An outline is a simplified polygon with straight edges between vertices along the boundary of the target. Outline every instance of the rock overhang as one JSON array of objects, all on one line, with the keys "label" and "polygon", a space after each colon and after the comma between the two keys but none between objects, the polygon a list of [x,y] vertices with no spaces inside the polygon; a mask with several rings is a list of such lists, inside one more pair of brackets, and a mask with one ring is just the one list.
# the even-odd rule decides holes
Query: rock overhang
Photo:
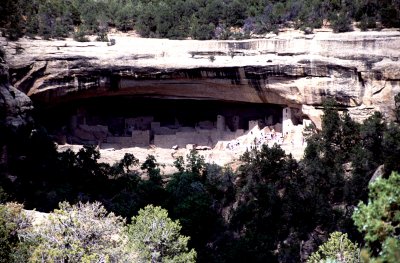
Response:
[{"label": "rock overhang", "polygon": [[[85,98],[111,96],[134,96],[246,102],[253,103],[271,103],[305,109],[310,116],[317,112],[309,112],[321,105],[323,99],[328,96],[335,98],[357,118],[362,119],[375,110],[381,111],[390,117],[394,102],[393,98],[400,90],[400,79],[398,75],[400,71],[400,33],[396,31],[382,32],[353,32],[341,34],[322,32],[311,35],[302,35],[297,33],[283,34],[263,39],[255,39],[239,41],[202,41],[186,40],[180,41],[161,39],[141,39],[123,36],[110,36],[116,39],[116,45],[112,46],[100,42],[80,43],[69,40],[63,41],[23,40],[6,46],[11,73],[11,79],[16,87],[30,95],[34,102],[41,102],[48,105]],[[19,45],[19,53],[14,45]]]}]

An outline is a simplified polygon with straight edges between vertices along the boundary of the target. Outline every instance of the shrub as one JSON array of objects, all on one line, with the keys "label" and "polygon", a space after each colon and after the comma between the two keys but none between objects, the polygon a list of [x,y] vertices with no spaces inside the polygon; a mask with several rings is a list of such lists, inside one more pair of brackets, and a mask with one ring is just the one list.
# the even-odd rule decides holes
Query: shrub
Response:
[{"label": "shrub", "polygon": [[[0,205],[0,263],[17,262],[25,261],[25,257],[22,252],[22,245],[19,241],[18,236],[19,231],[21,231],[29,227],[30,227],[31,223],[23,213],[22,205],[15,203],[9,203],[5,205]],[[12,259],[16,259],[15,261]]]},{"label": "shrub", "polygon": [[359,28],[363,31],[365,31],[370,28],[376,28],[376,18],[374,17],[370,17],[365,14],[364,14],[361,19],[359,24]]},{"label": "shrub", "polygon": [[333,15],[330,20],[331,20],[331,24],[332,28],[335,33],[346,32],[352,31],[351,22],[351,20],[347,14],[343,12],[342,12],[337,15]]},{"label": "shrub", "polygon": [[356,262],[359,254],[359,250],[356,243],[352,243],[352,241],[348,239],[347,235],[340,232],[332,232],[327,242],[321,245],[316,252],[315,252],[307,259],[307,263],[333,262],[337,262],[350,263]]},{"label": "shrub", "polygon": [[26,231],[22,236],[25,240],[30,241],[37,242],[37,245],[32,247],[32,254],[30,260],[34,262],[107,262],[109,261],[114,262],[123,261],[124,258],[131,260],[134,256],[126,251],[126,241],[123,229],[125,220],[120,217],[106,211],[104,207],[98,202],[92,203],[79,203],[76,205],[70,205],[67,201],[59,204],[60,209],[54,210],[45,221],[32,231]]},{"label": "shrub", "polygon": [[109,42],[109,40],[107,34],[108,33],[103,32],[99,32],[97,35],[96,41],[105,42]]},{"label": "shrub", "polygon": [[172,221],[168,216],[168,212],[160,207],[156,207],[149,205],[140,210],[138,216],[132,218],[132,223],[128,228],[129,237],[135,247],[136,247],[142,262],[184,262],[186,263],[195,262],[196,257],[196,253],[193,249],[189,250],[187,244],[190,238],[185,236],[180,235],[181,227],[179,221]]},{"label": "shrub", "polygon": [[72,38],[76,41],[81,42],[89,42],[89,40],[87,36],[86,35],[86,31],[83,27],[79,27],[77,31],[74,33],[74,37]]}]

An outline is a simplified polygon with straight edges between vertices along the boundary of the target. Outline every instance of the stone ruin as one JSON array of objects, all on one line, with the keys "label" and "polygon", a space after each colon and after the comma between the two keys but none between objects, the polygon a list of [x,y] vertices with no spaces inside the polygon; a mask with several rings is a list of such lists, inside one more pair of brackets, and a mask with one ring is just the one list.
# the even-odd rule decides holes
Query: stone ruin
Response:
[{"label": "stone ruin", "polygon": [[247,125],[243,125],[243,121],[239,115],[230,116],[216,115],[213,120],[200,120],[196,122],[194,126],[183,125],[175,118],[175,122],[164,125],[153,116],[141,116],[121,118],[118,120],[124,125],[116,132],[111,132],[108,125],[87,125],[85,113],[79,113],[71,117],[70,125],[72,133],[69,139],[72,143],[90,143],[99,145],[102,148],[112,148],[147,147],[152,146],[162,148],[188,148],[209,149],[214,148],[219,150],[244,151],[256,147],[258,148],[265,144],[271,147],[275,144],[281,145],[286,144],[304,146],[305,142],[303,131],[305,127],[312,124],[310,120],[298,118],[300,110],[288,107],[282,108],[282,115],[279,122],[274,122],[275,117],[271,115],[266,116],[262,119],[249,119]]}]

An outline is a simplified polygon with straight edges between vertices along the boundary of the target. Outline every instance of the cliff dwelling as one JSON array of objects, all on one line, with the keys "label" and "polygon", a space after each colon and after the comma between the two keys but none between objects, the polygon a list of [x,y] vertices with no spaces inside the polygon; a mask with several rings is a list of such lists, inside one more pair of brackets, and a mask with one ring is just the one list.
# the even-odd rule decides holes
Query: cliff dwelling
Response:
[{"label": "cliff dwelling", "polygon": [[311,122],[302,118],[300,110],[279,105],[214,101],[133,97],[104,97],[80,100],[67,104],[63,104],[50,109],[43,109],[39,111],[42,121],[60,144],[89,144],[98,145],[101,149],[113,148],[117,149],[133,147],[184,148],[210,149],[215,148],[220,150],[243,151],[255,147],[259,147],[263,144],[273,145],[287,143],[303,145],[304,141],[302,130]]}]

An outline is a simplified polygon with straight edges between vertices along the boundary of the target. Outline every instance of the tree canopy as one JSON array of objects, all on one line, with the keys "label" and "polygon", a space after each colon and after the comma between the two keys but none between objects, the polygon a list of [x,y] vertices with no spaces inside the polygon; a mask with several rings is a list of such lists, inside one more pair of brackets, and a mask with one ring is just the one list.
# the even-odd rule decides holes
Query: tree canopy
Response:
[{"label": "tree canopy", "polygon": [[[6,29],[6,33],[10,39],[15,39],[25,34],[30,35],[39,35],[45,38],[62,38],[75,31],[90,33],[104,34],[111,27],[115,27],[119,30],[125,31],[135,29],[144,37],[158,37],[179,39],[189,37],[197,39],[206,39],[217,38],[221,39],[249,37],[251,33],[279,32],[279,28],[290,27],[303,29],[307,33],[312,32],[313,28],[320,28],[323,24],[331,26],[335,32],[344,32],[352,30],[352,21],[356,21],[359,27],[364,31],[370,28],[395,27],[400,27],[400,5],[398,0],[376,1],[366,1],[362,0],[352,1],[312,0],[281,0],[277,1],[267,0],[226,0],[222,1],[216,0],[89,0],[82,1],[75,0],[2,0],[0,7],[0,11],[3,15],[0,19],[0,26]],[[233,26],[240,30],[232,30]]]},{"label": "tree canopy", "polygon": [[132,222],[128,229],[129,237],[139,254],[140,260],[142,262],[149,262],[160,263],[164,262],[169,263],[188,263],[195,262],[196,258],[196,253],[194,250],[187,247],[189,237],[180,235],[181,226],[180,226],[179,221],[174,221],[169,218],[167,210],[149,205],[139,211],[138,216],[132,217]]},{"label": "tree canopy", "polygon": [[[389,178],[390,171],[400,171],[400,128],[397,121],[386,123],[381,113],[375,113],[362,123],[355,123],[340,104],[334,101],[327,101],[324,105],[321,131],[315,130],[308,138],[304,159],[297,161],[277,146],[251,150],[242,155],[238,169],[205,163],[204,159],[197,151],[192,151],[185,157],[178,157],[175,162],[176,172],[170,175],[164,175],[155,157],[150,155],[141,163],[130,153],[113,165],[99,162],[100,152],[91,146],[86,146],[77,152],[67,151],[58,153],[54,144],[43,129],[36,127],[35,131],[14,135],[0,141],[10,149],[6,169],[0,169],[1,201],[14,200],[25,204],[26,208],[50,213],[53,223],[46,226],[27,244],[21,247],[12,224],[7,224],[11,214],[1,212],[7,219],[0,222],[5,234],[4,252],[9,255],[8,260],[17,252],[20,259],[30,251],[61,251],[71,244],[85,248],[79,240],[88,240],[84,234],[76,241],[73,234],[62,228],[63,224],[78,232],[83,228],[93,231],[96,224],[100,224],[109,213],[104,210],[114,213],[114,218],[123,225],[121,217],[128,219],[131,243],[139,242],[134,246],[143,246],[152,251],[140,256],[146,261],[146,257],[154,256],[155,260],[161,260],[154,243],[163,232],[157,230],[152,237],[152,244],[144,244],[141,234],[152,233],[140,219],[156,214],[155,218],[169,226],[178,234],[168,238],[168,244],[178,244],[183,255],[193,259],[192,248],[196,253],[196,261],[201,262],[297,262],[304,261],[329,238],[329,233],[338,231],[348,234],[346,238],[370,249],[362,254],[379,263],[378,255],[386,254],[396,258],[398,228],[397,179]],[[104,204],[104,208],[98,207],[104,214],[93,219],[94,214],[76,211],[85,211],[83,204],[97,202]],[[379,166],[383,177],[376,182],[378,186],[370,186],[368,195],[368,183]],[[360,200],[364,203],[357,210],[359,223],[354,226],[352,215]],[[81,250],[96,258],[100,253],[88,248]],[[52,212],[63,199],[70,202]],[[363,234],[374,236],[375,240],[364,240]],[[333,250],[337,248],[336,241],[328,242]],[[345,240],[344,236],[335,236],[333,240]],[[58,242],[51,242],[48,236],[54,236]],[[122,230],[118,227],[109,231],[117,233]],[[71,242],[65,243],[62,237],[68,237]],[[50,256],[43,252],[45,257],[56,256],[56,252]],[[58,226],[59,230],[54,230],[49,226]],[[356,230],[361,226],[362,233]],[[10,173],[15,180],[10,180]]]},{"label": "tree canopy", "polygon": [[124,220],[120,217],[116,216],[112,213],[108,213],[100,203],[79,203],[75,205],[71,205],[67,202],[59,203],[59,209],[55,210],[36,227],[20,232],[20,235],[24,241],[32,244],[29,258],[29,262],[124,262],[135,259],[135,255],[132,251],[128,251],[126,241],[124,230]]},{"label": "tree canopy", "polygon": [[369,199],[367,204],[360,202],[353,215],[354,222],[360,232],[365,234],[364,239],[366,242],[368,250],[364,251],[363,256],[365,262],[400,262],[400,173],[394,172],[386,179],[380,177],[370,184],[369,189]]}]

